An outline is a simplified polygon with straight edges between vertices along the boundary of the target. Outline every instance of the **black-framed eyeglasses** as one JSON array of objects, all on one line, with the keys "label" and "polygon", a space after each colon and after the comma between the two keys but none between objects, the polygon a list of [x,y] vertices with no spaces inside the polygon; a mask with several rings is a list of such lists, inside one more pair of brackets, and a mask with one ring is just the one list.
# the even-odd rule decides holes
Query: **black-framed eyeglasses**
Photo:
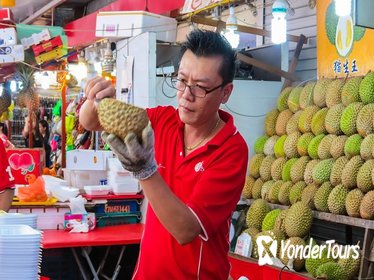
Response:
[{"label": "black-framed eyeglasses", "polygon": [[175,77],[172,77],[171,80],[170,86],[175,89],[179,91],[184,92],[187,86],[188,87],[189,87],[191,94],[196,97],[203,98],[208,94],[225,85],[226,83],[224,82],[221,84],[211,89],[208,89],[204,87],[197,85],[189,85],[184,81]]}]

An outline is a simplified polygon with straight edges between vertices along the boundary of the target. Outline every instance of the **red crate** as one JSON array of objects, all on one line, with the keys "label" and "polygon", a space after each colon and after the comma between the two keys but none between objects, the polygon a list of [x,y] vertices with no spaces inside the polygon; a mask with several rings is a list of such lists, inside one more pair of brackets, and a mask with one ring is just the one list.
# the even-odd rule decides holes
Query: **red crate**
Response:
[{"label": "red crate", "polygon": [[62,46],[63,44],[60,36],[57,36],[47,41],[43,41],[42,43],[35,45],[31,46],[35,56],[39,56],[42,53],[48,52],[53,50],[55,48]]}]

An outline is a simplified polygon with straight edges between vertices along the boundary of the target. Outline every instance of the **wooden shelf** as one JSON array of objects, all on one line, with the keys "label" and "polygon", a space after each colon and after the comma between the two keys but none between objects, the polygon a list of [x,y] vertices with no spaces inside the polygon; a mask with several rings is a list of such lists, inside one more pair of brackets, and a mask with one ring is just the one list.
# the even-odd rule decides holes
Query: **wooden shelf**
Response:
[{"label": "wooden shelf", "polygon": [[[359,227],[369,229],[374,229],[374,220],[369,220],[342,215],[338,215],[330,213],[313,210],[312,209],[314,218],[321,220],[335,222],[333,223],[338,223],[347,225]],[[289,206],[274,204],[268,202],[269,206],[273,209],[280,209],[284,210],[289,208]],[[248,205],[252,204],[252,202],[256,199],[247,199],[246,201]]]}]

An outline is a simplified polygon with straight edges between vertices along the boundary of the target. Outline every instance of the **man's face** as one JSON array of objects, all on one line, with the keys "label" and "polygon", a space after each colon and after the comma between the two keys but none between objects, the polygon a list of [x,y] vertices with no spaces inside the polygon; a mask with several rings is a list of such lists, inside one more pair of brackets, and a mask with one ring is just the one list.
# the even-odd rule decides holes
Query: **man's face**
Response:
[{"label": "man's face", "polygon": [[[215,116],[221,103],[226,103],[232,91],[232,83],[219,88],[209,93],[204,97],[197,97],[192,94],[188,86],[184,91],[177,91],[178,109],[180,118],[185,124],[198,125],[206,122]],[[188,85],[193,86],[197,85],[208,90],[216,87],[222,84],[223,81],[218,72],[222,62],[222,57],[198,57],[189,50],[187,50],[182,57],[177,77]]]}]

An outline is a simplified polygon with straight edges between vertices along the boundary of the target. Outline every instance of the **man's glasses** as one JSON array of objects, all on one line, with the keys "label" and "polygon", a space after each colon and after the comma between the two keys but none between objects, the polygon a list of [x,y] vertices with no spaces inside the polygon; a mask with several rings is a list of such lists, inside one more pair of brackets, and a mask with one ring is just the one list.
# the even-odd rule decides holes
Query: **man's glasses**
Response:
[{"label": "man's glasses", "polygon": [[208,94],[219,88],[224,86],[226,84],[224,83],[223,83],[211,89],[208,89],[204,87],[197,85],[189,85],[184,81],[175,77],[172,77],[171,80],[170,86],[175,89],[179,91],[184,92],[187,86],[188,87],[189,87],[191,94],[196,97],[203,98]]}]

